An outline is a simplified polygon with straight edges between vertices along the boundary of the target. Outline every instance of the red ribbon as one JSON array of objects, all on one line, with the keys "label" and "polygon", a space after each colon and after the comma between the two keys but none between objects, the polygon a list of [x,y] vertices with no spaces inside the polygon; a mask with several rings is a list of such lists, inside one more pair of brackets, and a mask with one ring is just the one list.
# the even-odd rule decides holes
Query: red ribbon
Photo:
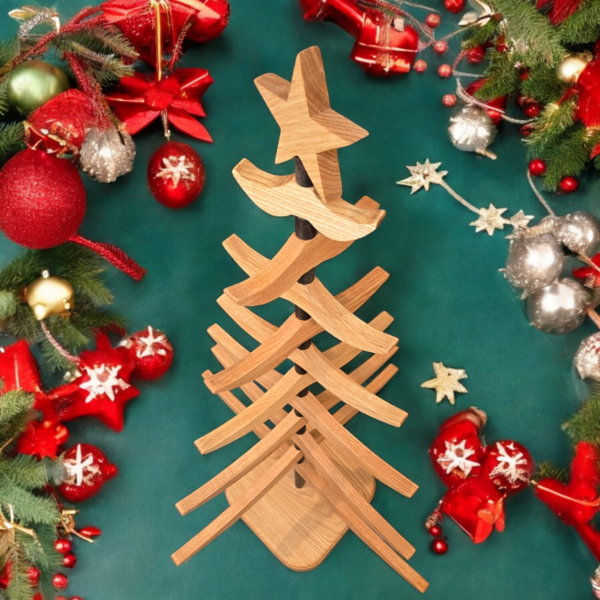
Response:
[{"label": "red ribbon", "polygon": [[[552,7],[549,14],[549,20],[553,25],[557,25],[561,23],[574,13],[579,8],[583,1],[584,0],[553,0]],[[543,8],[550,0],[537,0],[537,9]]]},{"label": "red ribbon", "polygon": [[150,80],[139,72],[133,76],[121,78],[118,91],[105,96],[117,116],[124,125],[129,134],[134,135],[165,112],[168,120],[174,127],[195,138],[207,142],[213,141],[206,128],[191,115],[202,117],[207,116],[199,100],[214,81],[206,69],[186,68],[177,70],[160,81]]}]

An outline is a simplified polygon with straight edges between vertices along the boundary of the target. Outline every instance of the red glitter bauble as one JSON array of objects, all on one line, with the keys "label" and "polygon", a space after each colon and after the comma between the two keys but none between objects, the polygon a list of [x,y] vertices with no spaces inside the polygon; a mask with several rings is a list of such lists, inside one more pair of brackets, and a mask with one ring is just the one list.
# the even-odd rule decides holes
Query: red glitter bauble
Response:
[{"label": "red glitter bauble", "polygon": [[447,107],[452,107],[456,105],[457,101],[457,97],[453,94],[447,94],[443,96],[442,100],[442,104]]},{"label": "red glitter bauble", "polygon": [[471,49],[467,53],[467,59],[469,63],[474,64],[478,64],[482,62],[485,57],[485,49],[481,46],[477,46]]},{"label": "red glitter bauble", "polygon": [[438,525],[434,525],[430,527],[428,531],[431,536],[435,537],[440,537],[442,534],[442,528]]},{"label": "red glitter bauble", "polygon": [[533,159],[529,164],[528,168],[529,172],[532,176],[542,176],[546,171],[546,164],[543,160],[539,159]]},{"label": "red glitter bauble", "polygon": [[437,28],[440,25],[441,21],[441,17],[439,14],[435,13],[431,13],[426,16],[425,21],[426,25],[433,29]]},{"label": "red glitter bauble", "polygon": [[0,228],[8,238],[17,243],[31,249],[46,249],[62,244],[76,234],[84,218],[86,207],[86,193],[79,171],[71,162],[37,150],[26,149],[17,154],[7,162],[0,172]]},{"label": "red glitter bauble", "polygon": [[561,179],[559,184],[559,188],[561,192],[566,193],[570,193],[574,192],[578,189],[579,185],[578,180],[574,177],[570,176],[566,176]]},{"label": "red glitter bauble", "polygon": [[434,539],[431,544],[431,548],[434,553],[440,555],[446,554],[448,550],[448,544],[445,540],[441,539]]},{"label": "red glitter bauble", "polygon": [[173,348],[165,334],[148,326],[146,330],[138,332],[132,335],[125,341],[123,345],[130,350],[133,361],[135,365],[131,376],[144,380],[152,380],[160,378],[167,372],[171,365],[173,360]]},{"label": "red glitter bauble", "polygon": [[438,67],[438,75],[443,78],[449,78],[452,74],[452,67],[448,64],[443,64]]},{"label": "red glitter bauble", "polygon": [[536,104],[531,104],[524,109],[524,114],[529,118],[534,118],[538,117],[541,111],[541,107],[539,104],[535,103]]},{"label": "red glitter bauble", "polygon": [[77,560],[75,554],[71,553],[64,555],[63,562],[63,566],[67,568],[73,568],[76,566]]},{"label": "red glitter bauble", "polygon": [[444,6],[449,12],[453,13],[457,13],[463,10],[465,6],[465,0],[444,0]]},{"label": "red glitter bauble", "polygon": [[68,577],[61,573],[56,573],[52,578],[52,584],[56,589],[65,590],[68,586]]},{"label": "red glitter bauble", "polygon": [[54,543],[54,548],[56,552],[65,555],[69,554],[71,551],[72,545],[69,540],[62,538],[58,538]]},{"label": "red glitter bauble", "polygon": [[433,45],[433,49],[436,54],[441,55],[445,53],[448,49],[448,43],[445,41],[441,40],[436,42]]},{"label": "red glitter bauble", "polygon": [[419,59],[414,64],[413,68],[417,73],[421,73],[425,72],[428,66],[425,60]]},{"label": "red glitter bauble", "polygon": [[36,567],[32,566],[28,568],[27,572],[27,576],[29,581],[32,586],[37,586],[40,580],[41,574],[40,570]]},{"label": "red glitter bauble", "polygon": [[147,180],[152,195],[162,204],[170,208],[177,209],[185,207],[195,200],[203,189],[206,175],[204,165],[200,157],[194,149],[187,144],[179,142],[167,142],[154,153],[149,162],[147,173]]}]

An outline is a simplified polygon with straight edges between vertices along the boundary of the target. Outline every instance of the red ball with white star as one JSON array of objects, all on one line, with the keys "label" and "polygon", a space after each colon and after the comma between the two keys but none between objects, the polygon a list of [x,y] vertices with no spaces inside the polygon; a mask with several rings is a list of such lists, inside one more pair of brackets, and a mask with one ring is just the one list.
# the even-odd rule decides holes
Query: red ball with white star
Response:
[{"label": "red ball with white star", "polygon": [[443,78],[449,78],[452,74],[452,67],[448,64],[443,64],[439,66],[437,71],[439,76]]},{"label": "red ball with white star", "polygon": [[206,175],[204,165],[199,155],[192,147],[185,143],[169,141],[158,149],[152,156],[148,164],[147,179],[151,194],[162,204],[173,209],[180,209],[192,203],[199,195],[204,187]]},{"label": "red ball with white star", "polygon": [[148,326],[146,330],[138,332],[128,337],[123,344],[129,351],[135,364],[132,374],[134,377],[144,380],[153,380],[162,377],[169,369],[172,363],[174,351],[166,335],[160,331]]},{"label": "red ball with white star", "polygon": [[442,97],[442,104],[446,107],[453,107],[456,105],[457,101],[457,97],[453,94],[447,94]]},{"label": "red ball with white star", "polygon": [[414,64],[413,69],[418,73],[422,73],[426,71],[428,66],[426,61],[421,59],[418,59]]},{"label": "red ball with white star", "polygon": [[117,475],[118,471],[116,466],[110,463],[102,451],[90,444],[79,444],[67,450],[59,459],[63,469],[62,482],[58,487],[60,494],[67,500],[71,502],[80,502],[88,499],[97,494],[105,483]]},{"label": "red ball with white star", "polygon": [[517,442],[509,440],[495,442],[486,448],[481,470],[481,475],[490,479],[499,490],[509,495],[520,491],[529,485],[534,468],[534,461],[526,448]]}]

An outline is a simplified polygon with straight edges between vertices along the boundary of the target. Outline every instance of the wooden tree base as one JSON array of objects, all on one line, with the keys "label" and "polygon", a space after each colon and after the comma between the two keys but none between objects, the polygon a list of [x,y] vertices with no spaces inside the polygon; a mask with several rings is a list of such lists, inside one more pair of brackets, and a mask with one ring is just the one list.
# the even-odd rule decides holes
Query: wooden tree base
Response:
[{"label": "wooden tree base", "polygon": [[[348,526],[334,511],[329,503],[308,482],[300,489],[295,488],[294,474],[291,470],[274,488],[242,516],[243,520],[257,536],[285,566],[295,571],[307,571],[316,568],[327,556],[348,530]],[[341,457],[326,441],[322,441],[321,446],[363,497],[370,502],[375,494],[375,478],[354,463]],[[226,490],[227,501],[232,504],[274,464],[280,456],[280,452],[276,452]]]}]

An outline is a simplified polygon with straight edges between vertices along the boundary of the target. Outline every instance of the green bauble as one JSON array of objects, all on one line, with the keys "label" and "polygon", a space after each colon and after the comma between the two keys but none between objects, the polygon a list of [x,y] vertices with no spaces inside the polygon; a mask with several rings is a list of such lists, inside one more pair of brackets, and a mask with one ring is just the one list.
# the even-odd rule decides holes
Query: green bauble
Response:
[{"label": "green bauble", "polygon": [[67,76],[60,68],[40,60],[31,60],[23,63],[14,69],[9,78],[7,92],[10,105],[23,114],[28,114],[44,104],[57,95],[69,89],[69,82]]}]

